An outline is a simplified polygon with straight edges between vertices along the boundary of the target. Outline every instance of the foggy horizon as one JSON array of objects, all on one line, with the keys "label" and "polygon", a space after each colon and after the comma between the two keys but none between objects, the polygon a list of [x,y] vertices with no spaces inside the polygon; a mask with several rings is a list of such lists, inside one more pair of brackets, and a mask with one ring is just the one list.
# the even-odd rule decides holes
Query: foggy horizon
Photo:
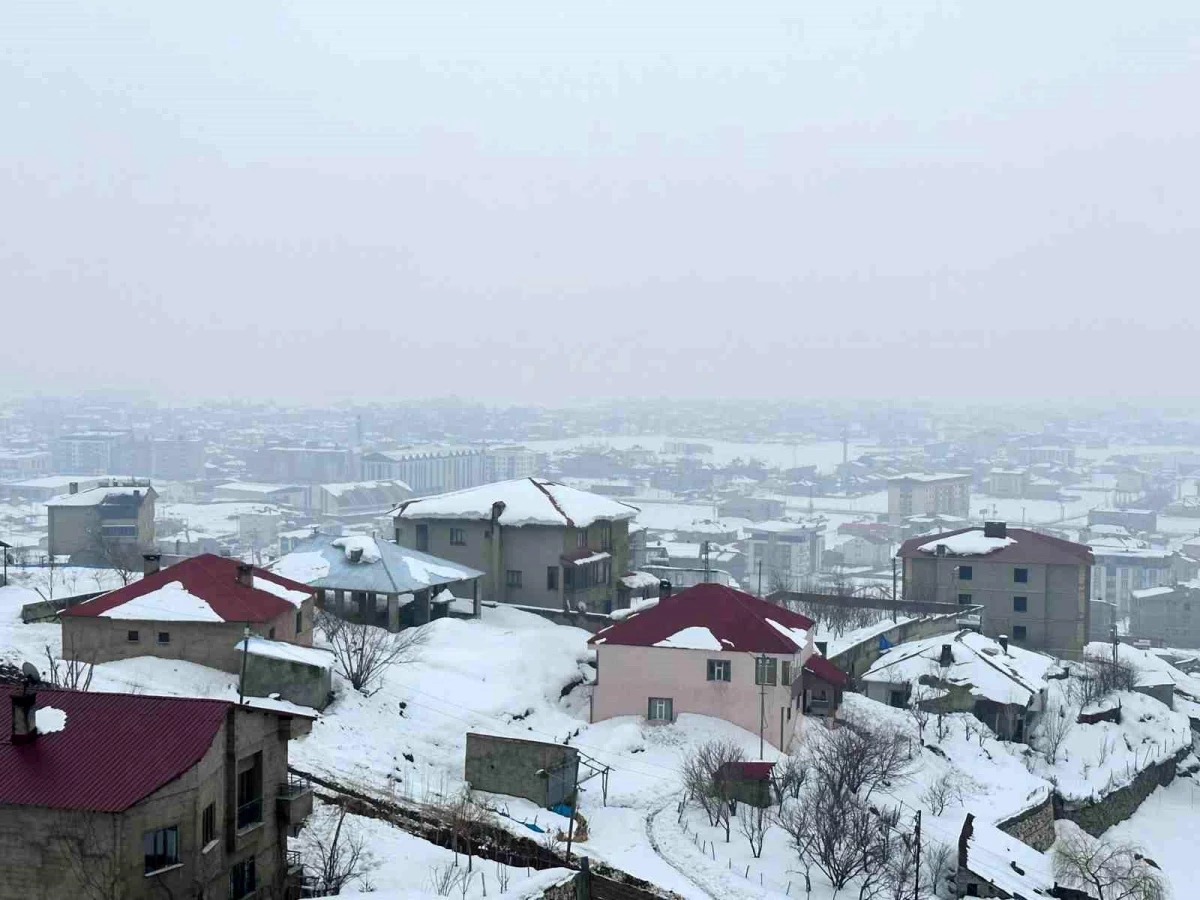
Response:
[{"label": "foggy horizon", "polygon": [[458,396],[470,401],[549,404],[634,396],[991,401],[1188,396],[1195,274],[1197,123],[1186,110],[1200,91],[1200,8],[1174,1],[1137,20],[1116,3],[982,8],[967,3],[705,5],[571,9],[531,0],[503,7],[464,3],[421,11],[307,3],[180,9],[137,1],[118,11],[75,1],[16,5],[0,38],[0,94],[11,113],[0,184],[6,214],[0,279],[6,336],[0,391],[15,396],[104,390],[151,392],[165,402],[236,398],[315,403]]}]

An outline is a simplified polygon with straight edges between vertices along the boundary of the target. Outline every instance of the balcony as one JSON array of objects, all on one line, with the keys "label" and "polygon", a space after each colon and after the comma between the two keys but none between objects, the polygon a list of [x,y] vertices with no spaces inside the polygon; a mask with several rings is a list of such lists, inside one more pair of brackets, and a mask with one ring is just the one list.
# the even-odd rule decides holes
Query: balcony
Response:
[{"label": "balcony", "polygon": [[263,802],[261,797],[245,802],[238,806],[236,814],[236,827],[239,832],[261,823],[263,819]]},{"label": "balcony", "polygon": [[276,802],[277,813],[282,822],[297,829],[311,813],[313,804],[313,794],[311,784],[307,779],[292,776],[279,784]]}]

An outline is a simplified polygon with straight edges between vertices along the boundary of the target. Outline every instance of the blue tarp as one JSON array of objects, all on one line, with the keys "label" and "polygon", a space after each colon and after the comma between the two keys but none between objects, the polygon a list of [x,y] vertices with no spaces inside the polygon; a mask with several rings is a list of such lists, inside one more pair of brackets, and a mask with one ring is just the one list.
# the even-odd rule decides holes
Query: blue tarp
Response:
[{"label": "blue tarp", "polygon": [[880,650],[885,650],[891,648],[893,645],[887,640],[885,636],[880,635],[878,642],[878,646]]}]

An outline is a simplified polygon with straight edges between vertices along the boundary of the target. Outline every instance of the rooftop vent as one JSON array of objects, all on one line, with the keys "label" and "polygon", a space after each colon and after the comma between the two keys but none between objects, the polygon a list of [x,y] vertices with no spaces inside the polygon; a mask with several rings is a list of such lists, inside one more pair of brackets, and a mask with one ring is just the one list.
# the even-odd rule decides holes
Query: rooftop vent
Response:
[{"label": "rooftop vent", "polygon": [[160,571],[161,565],[161,553],[143,553],[143,572],[144,576],[152,575]]},{"label": "rooftop vent", "polygon": [[949,644],[943,644],[941,647],[941,651],[939,661],[939,665],[944,668],[952,665],[954,661],[952,651],[952,646]]},{"label": "rooftop vent", "polygon": [[1006,634],[998,635],[998,641],[1001,647],[1002,652],[1007,655],[1009,646],[1009,636]]},{"label": "rooftop vent", "polygon": [[253,568],[251,564],[247,563],[238,563],[236,581],[246,587],[253,587]]},{"label": "rooftop vent", "polygon": [[984,536],[990,538],[997,538],[1002,539],[1007,538],[1007,527],[1006,522],[1000,521],[986,521],[984,524]]}]

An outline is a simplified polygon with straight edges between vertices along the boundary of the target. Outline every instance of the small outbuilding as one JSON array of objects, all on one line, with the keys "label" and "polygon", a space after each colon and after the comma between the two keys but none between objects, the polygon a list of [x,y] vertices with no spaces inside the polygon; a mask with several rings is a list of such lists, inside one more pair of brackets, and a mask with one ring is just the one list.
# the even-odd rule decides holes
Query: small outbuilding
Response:
[{"label": "small outbuilding", "polygon": [[572,803],[577,789],[580,760],[579,750],[566,745],[468,732],[466,736],[465,779],[472,789],[524,798],[546,808]]}]

